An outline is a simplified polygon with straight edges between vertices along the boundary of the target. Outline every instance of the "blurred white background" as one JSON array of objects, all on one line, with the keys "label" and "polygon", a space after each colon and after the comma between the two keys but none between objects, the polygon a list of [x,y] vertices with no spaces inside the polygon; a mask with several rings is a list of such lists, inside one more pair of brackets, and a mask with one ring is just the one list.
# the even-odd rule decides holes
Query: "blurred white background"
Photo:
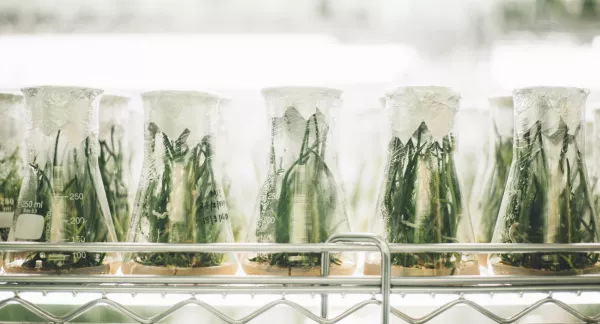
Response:
[{"label": "blurred white background", "polygon": [[[245,223],[251,215],[256,194],[266,168],[268,123],[259,89],[265,86],[282,85],[324,85],[342,88],[345,92],[343,109],[340,114],[339,159],[352,224],[356,230],[367,231],[366,217],[373,214],[386,147],[386,113],[378,100],[386,88],[408,84],[432,84],[452,86],[462,93],[462,109],[487,110],[487,96],[507,94],[515,87],[531,85],[579,86],[600,90],[600,0],[516,0],[494,1],[457,0],[313,0],[297,1],[263,0],[4,0],[0,2],[0,89],[12,89],[41,84],[90,86],[133,95],[150,89],[196,89],[217,91],[233,99],[231,105],[223,114],[228,137],[220,152],[232,181],[232,194],[241,199],[239,216]],[[481,143],[457,128],[461,146],[478,148]],[[371,316],[376,307],[349,318],[344,323],[362,322]],[[550,311],[525,323],[542,322],[557,315]],[[600,93],[593,91],[587,108],[600,104]],[[301,316],[286,309],[286,316]],[[445,317],[440,323],[457,319]],[[507,298],[506,305],[517,305]],[[459,316],[459,311],[445,316]],[[484,323],[479,316],[474,322]]]}]

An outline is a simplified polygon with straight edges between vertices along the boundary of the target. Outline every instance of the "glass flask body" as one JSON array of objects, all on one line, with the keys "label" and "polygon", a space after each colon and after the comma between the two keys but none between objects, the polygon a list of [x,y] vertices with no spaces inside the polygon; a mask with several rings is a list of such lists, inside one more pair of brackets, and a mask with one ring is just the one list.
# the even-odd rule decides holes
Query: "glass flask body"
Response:
[{"label": "glass flask body", "polygon": [[[490,126],[488,163],[484,174],[480,188],[481,194],[474,197],[470,200],[475,237],[476,243],[487,243],[491,242],[492,237],[501,203],[512,160],[513,151],[514,129],[514,119],[512,97],[495,97],[489,99],[491,113]],[[487,264],[487,259],[486,257],[482,265]]]},{"label": "glass flask body", "polygon": [[[460,96],[447,87],[401,87],[387,94],[387,108],[390,116],[391,132],[388,149],[388,156],[378,203],[377,215],[371,219],[372,231],[385,237],[389,243],[438,243],[473,242],[473,235],[471,222],[464,206],[461,190],[454,160],[454,141],[452,133],[453,124]],[[392,276],[431,276],[465,274],[478,274],[478,267],[474,256],[457,253],[393,253],[392,258]],[[376,275],[380,274],[380,256],[376,253],[368,253],[365,265],[365,275]]]},{"label": "glass flask body", "polygon": [[[98,107],[102,90],[66,87],[39,87],[23,89],[26,107],[25,112],[27,152],[25,174],[8,240],[61,243],[115,242],[116,238],[98,164]],[[107,253],[87,252],[42,252],[33,251],[24,253],[8,253],[5,270],[10,273],[108,273],[110,257]]]},{"label": "glass flask body", "polygon": [[130,211],[133,198],[130,187],[131,179],[129,165],[129,150],[128,131],[129,113],[128,108],[129,98],[112,95],[103,95],[100,102],[99,152],[99,168],[118,241],[122,242],[126,241],[130,220]]},{"label": "glass flask body", "polygon": [[[583,116],[588,90],[575,88],[534,87],[515,90],[513,94],[515,113],[515,138],[512,163],[492,241],[496,243],[585,243],[598,241],[598,229],[595,210],[592,204],[583,151]],[[598,268],[598,253],[538,253],[516,254],[491,254],[489,262],[494,273],[504,274],[556,275],[595,272]]]},{"label": "glass flask body", "polygon": [[[325,242],[332,234],[350,231],[342,189],[338,180],[336,164],[337,154],[333,129],[341,94],[341,90],[326,88],[292,87],[269,88],[262,91],[269,112],[271,128],[270,147],[270,159],[267,178],[260,190],[256,211],[248,235],[248,241],[262,243],[287,243],[300,244]],[[320,274],[321,254],[315,253],[261,253],[243,256],[242,265],[246,273],[256,275],[311,276]],[[336,254],[331,256],[331,263],[330,273],[336,275],[348,275],[354,272],[356,266],[354,255]]]},{"label": "glass flask body", "polygon": [[477,109],[466,109],[458,112],[456,118],[456,124],[453,131],[456,141],[455,158],[457,171],[463,192],[463,199],[470,212],[471,206],[466,203],[474,199],[481,199],[481,194],[482,190],[481,185],[488,163],[489,139],[489,125],[490,115],[488,111]]},{"label": "glass flask body", "polygon": [[592,185],[592,197],[596,214],[600,209],[600,159],[600,107],[593,110],[593,125],[590,127],[592,130],[589,135],[586,131],[586,137],[585,139],[586,143],[590,143],[590,146],[586,145],[586,157],[591,156],[586,165],[588,168],[588,176]]},{"label": "glass flask body", "polygon": [[23,115],[23,99],[21,95],[6,93],[0,93],[0,241],[6,241],[11,227],[20,189],[22,182],[24,162],[23,160],[24,152],[23,144],[24,140],[25,127]]},{"label": "glass flask body", "polygon": [[[213,128],[220,97],[202,92],[156,91],[143,94],[145,117],[145,151],[143,168],[132,216],[129,241],[157,243],[233,243],[233,235],[224,196],[216,166]],[[237,271],[237,262],[233,254],[213,253],[136,253],[129,256],[130,261],[122,266],[123,273],[130,274],[192,275],[233,274]]]}]

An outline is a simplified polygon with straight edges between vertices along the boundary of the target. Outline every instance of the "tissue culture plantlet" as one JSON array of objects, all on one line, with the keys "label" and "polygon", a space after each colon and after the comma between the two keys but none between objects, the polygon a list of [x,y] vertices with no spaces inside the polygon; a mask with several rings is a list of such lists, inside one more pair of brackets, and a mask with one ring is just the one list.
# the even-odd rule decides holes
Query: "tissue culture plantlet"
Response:
[{"label": "tissue culture plantlet", "polygon": [[[142,191],[141,204],[136,207],[141,209],[141,230],[147,237],[149,242],[158,243],[217,243],[221,228],[220,223],[227,222],[229,218],[222,193],[217,187],[213,167],[213,157],[212,136],[207,135],[202,138],[201,142],[190,148],[187,143],[190,132],[187,128],[175,140],[171,140],[156,124],[151,122],[148,127],[151,140],[150,149],[152,153],[156,152],[159,145],[164,151],[160,162],[164,168],[162,175],[150,178],[148,188]],[[199,267],[220,266],[224,259],[224,254],[214,253],[138,253],[133,260],[143,265],[181,267],[194,268]]]},{"label": "tissue culture plantlet", "polygon": [[[511,169],[511,186],[506,188],[508,195],[506,212],[500,216],[498,221],[503,223],[501,235],[501,243],[544,243],[550,240],[557,243],[596,242],[596,222],[581,152],[575,139],[581,127],[576,128],[574,134],[569,134],[567,125],[561,120],[555,134],[543,135],[542,124],[539,120],[519,138],[515,151],[516,162]],[[594,266],[598,261],[598,253],[530,253],[528,254],[500,254],[500,261],[507,265],[547,271],[568,271],[588,268]],[[549,161],[547,149],[560,149],[559,161]],[[553,226],[549,226],[548,221],[554,222]],[[553,229],[557,229],[555,233],[548,232]]]},{"label": "tissue culture plantlet", "polygon": [[[0,213],[13,213],[16,205],[22,181],[19,171],[20,152],[18,147],[11,152],[5,152],[3,147],[0,144]],[[2,228],[0,231],[0,240],[7,241],[10,228]]]},{"label": "tissue culture plantlet", "polygon": [[128,187],[124,177],[124,168],[127,167],[124,158],[122,141],[125,139],[117,135],[119,133],[116,125],[111,125],[110,130],[110,137],[99,141],[100,151],[98,162],[100,171],[110,210],[118,241],[125,242],[130,220],[130,211],[128,199]]},{"label": "tissue culture plantlet", "polygon": [[[32,213],[45,216],[45,227],[39,242],[71,242],[75,243],[96,242],[107,242],[108,230],[102,215],[94,182],[91,151],[90,138],[86,138],[81,146],[66,151],[59,162],[61,151],[59,147],[61,133],[59,129],[57,134],[51,158],[42,166],[38,165],[37,159],[28,165],[36,184],[33,196],[26,195],[19,200],[20,204],[16,214],[27,213]],[[21,267],[25,269],[48,270],[64,271],[78,268],[95,267],[103,264],[106,253],[72,252],[32,252],[27,255]]]},{"label": "tissue culture plantlet", "polygon": [[492,238],[498,214],[500,210],[505,187],[507,181],[513,154],[513,138],[501,136],[495,124],[494,127],[496,139],[494,145],[492,158],[490,162],[491,168],[486,176],[487,182],[484,188],[483,198],[480,202],[481,218],[481,224],[482,228],[477,230],[484,236],[476,238],[479,242],[486,243],[490,242]]},{"label": "tissue culture plantlet", "polygon": [[[318,111],[305,120],[294,107],[289,107],[283,117],[273,117],[270,153],[270,168],[268,178],[261,190],[260,213],[256,234],[259,242],[294,243],[322,243],[344,222],[336,216],[336,210],[340,208],[338,199],[335,179],[325,160],[329,127],[325,120],[325,116]],[[273,253],[271,254],[261,254],[248,260],[256,262],[265,262],[272,266],[287,267],[306,267],[321,266],[321,253]],[[282,163],[285,157],[278,155],[276,141],[280,140],[275,132],[283,131],[289,141],[301,144],[297,152],[291,152],[293,158],[290,166],[286,169]],[[331,256],[330,261],[340,266],[342,260]],[[299,230],[294,228],[299,221],[306,227]]]},{"label": "tissue culture plantlet", "polygon": [[[457,229],[462,209],[462,200],[453,159],[454,141],[451,135],[444,136],[441,142],[433,140],[424,121],[405,144],[397,137],[392,138],[389,144],[389,154],[383,198],[380,202],[386,227],[387,238],[390,243],[457,243]],[[460,253],[394,253],[392,257],[392,265],[413,268],[435,269],[450,268],[454,274],[460,260]]]}]

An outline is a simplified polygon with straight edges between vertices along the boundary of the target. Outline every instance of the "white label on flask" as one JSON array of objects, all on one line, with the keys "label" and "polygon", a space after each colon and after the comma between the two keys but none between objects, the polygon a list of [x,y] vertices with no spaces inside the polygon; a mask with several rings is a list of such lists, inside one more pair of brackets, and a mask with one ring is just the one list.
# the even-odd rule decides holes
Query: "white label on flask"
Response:
[{"label": "white label on flask", "polygon": [[0,228],[10,228],[12,225],[13,218],[14,214],[13,212],[0,212]]},{"label": "white label on flask", "polygon": [[34,214],[22,214],[18,216],[15,228],[15,239],[34,240],[38,240],[42,237],[44,226],[44,217],[40,215]]}]

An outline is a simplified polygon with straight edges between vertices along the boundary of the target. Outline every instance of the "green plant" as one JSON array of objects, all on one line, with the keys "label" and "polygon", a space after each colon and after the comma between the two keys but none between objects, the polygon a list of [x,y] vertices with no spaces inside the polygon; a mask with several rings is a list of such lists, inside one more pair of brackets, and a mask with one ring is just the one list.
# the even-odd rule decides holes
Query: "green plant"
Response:
[{"label": "green plant", "polygon": [[482,243],[489,243],[492,238],[497,219],[499,213],[512,160],[513,152],[513,137],[502,137],[494,125],[496,137],[493,150],[494,155],[490,159],[488,171],[486,173],[482,197],[479,206],[481,221],[480,228],[476,229],[477,233],[476,241]]},{"label": "green plant", "polygon": [[[424,121],[405,144],[397,137],[393,137],[389,144],[389,156],[385,174],[385,179],[380,208],[385,223],[387,239],[391,243],[452,243],[457,242],[458,227],[462,210],[462,199],[453,159],[454,141],[451,135],[444,136],[441,141],[433,140]],[[454,253],[394,253],[391,264],[404,267],[433,269],[448,268],[455,270],[460,260],[460,254]]]},{"label": "green plant", "polygon": [[[139,193],[136,208],[141,214],[141,219],[137,225],[148,241],[155,243],[213,243],[218,242],[222,229],[222,223],[229,221],[224,195],[217,185],[212,164],[214,155],[211,135],[205,135],[200,142],[191,148],[186,144],[191,130],[185,129],[177,139],[172,140],[152,121],[147,128],[151,139],[150,149],[153,156],[162,156],[162,161],[156,160],[155,163],[161,163],[163,167],[162,173],[151,176],[144,190]],[[142,265],[159,266],[185,267],[192,268],[198,267],[219,266],[224,261],[224,255],[217,253],[138,253],[133,259]],[[158,154],[159,147],[163,152]]]},{"label": "green plant", "polygon": [[[35,183],[27,188],[35,188],[30,191],[25,190],[19,198],[19,205],[15,214],[30,213],[44,216],[45,223],[40,242],[106,242],[109,230],[102,214],[96,188],[102,188],[94,183],[92,147],[90,145],[90,138],[85,139],[82,146],[64,150],[64,155],[60,156],[59,146],[61,133],[59,129],[56,137],[52,155],[47,158],[43,166],[38,165],[36,157],[29,165],[30,174],[28,180]],[[78,268],[102,266],[106,253],[70,252],[32,252],[27,255],[21,267],[28,269],[51,270],[69,270]]]},{"label": "green plant", "polygon": [[[540,120],[518,138],[515,148],[515,161],[511,168],[505,196],[505,208],[499,215],[497,234],[501,243],[576,243],[597,241],[596,219],[585,172],[584,162],[576,140],[580,127],[574,130],[574,134],[570,134],[567,126],[561,119],[558,129],[552,134],[545,135]],[[511,266],[550,271],[569,271],[588,268],[598,263],[598,253],[530,253],[528,254],[499,254],[500,262]]]},{"label": "green plant", "polygon": [[125,242],[130,220],[129,193],[124,171],[126,166],[124,158],[122,141],[127,140],[117,134],[118,130],[116,125],[111,125],[110,130],[110,138],[99,140],[100,150],[98,163],[108,203],[116,233],[118,241]]},{"label": "green plant", "polygon": [[[19,173],[20,166],[19,147],[17,147],[9,155],[1,155],[0,162],[0,213],[10,213],[11,217],[14,212],[22,181],[21,175]],[[7,241],[10,228],[2,228],[0,231],[0,240]],[[0,145],[0,152],[3,152],[3,148]]]},{"label": "green plant", "polygon": [[[339,218],[339,211],[343,210],[338,195],[335,179],[325,160],[329,128],[323,115],[318,111],[306,120],[291,106],[282,117],[273,117],[270,157],[270,168],[267,180],[261,189],[259,218],[256,233],[258,242],[294,243],[322,243],[346,221],[345,215]],[[321,265],[321,256],[317,253],[275,253],[271,254],[260,254],[249,261],[266,262],[273,266],[288,267],[311,267]],[[276,149],[282,136],[300,145],[297,155],[293,152],[291,157]],[[332,257],[330,262],[342,264],[338,258]],[[299,223],[306,227],[299,230],[293,228]],[[292,162],[287,166],[283,165],[285,159]],[[288,142],[288,150],[295,147]]]}]

